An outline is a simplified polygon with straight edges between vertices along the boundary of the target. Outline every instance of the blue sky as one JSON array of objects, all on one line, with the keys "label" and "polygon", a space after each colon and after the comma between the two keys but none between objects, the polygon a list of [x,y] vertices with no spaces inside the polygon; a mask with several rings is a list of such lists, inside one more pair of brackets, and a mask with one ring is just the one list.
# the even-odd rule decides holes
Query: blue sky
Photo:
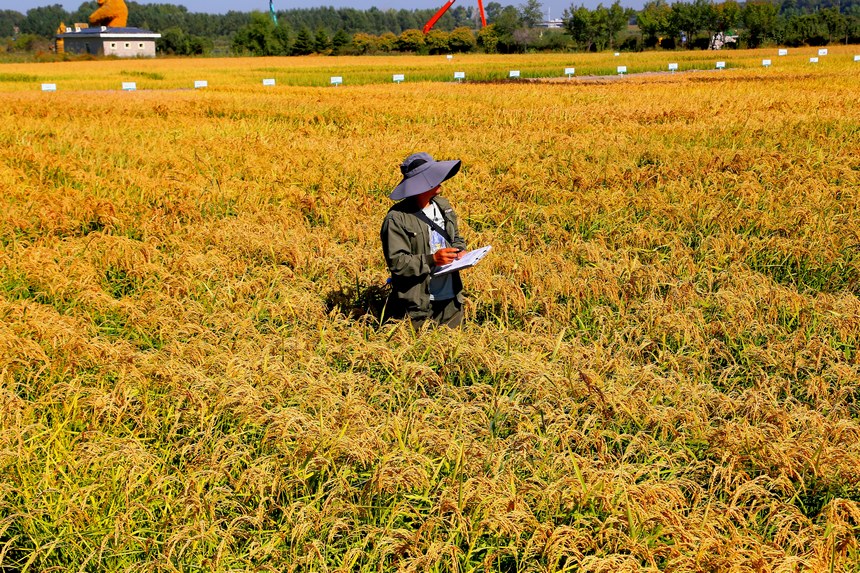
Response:
[{"label": "blue sky", "polygon": [[[344,7],[353,7],[359,9],[368,9],[374,5],[379,9],[422,8],[434,8],[443,6],[446,0],[415,0],[408,2],[388,0],[350,0],[346,1],[302,0],[275,0],[275,7],[279,10],[325,6]],[[224,13],[230,10],[244,11],[259,10],[268,10],[268,0],[177,0],[169,3],[182,5],[192,12]],[[31,8],[61,3],[67,11],[76,10],[84,0],[71,1],[65,0],[0,0],[0,9],[11,9],[24,13]],[[545,14],[548,8],[553,18],[561,17],[564,10],[570,8],[572,4],[578,6],[582,4],[592,9],[601,1],[605,5],[610,5],[614,0],[546,0],[542,2]],[[621,4],[627,7],[640,8],[644,0],[622,0]],[[459,0],[454,6],[477,6],[477,0]],[[497,0],[500,4],[517,6],[526,0]],[[141,3],[151,3],[146,0],[137,0]],[[484,0],[485,4],[492,0]]]}]

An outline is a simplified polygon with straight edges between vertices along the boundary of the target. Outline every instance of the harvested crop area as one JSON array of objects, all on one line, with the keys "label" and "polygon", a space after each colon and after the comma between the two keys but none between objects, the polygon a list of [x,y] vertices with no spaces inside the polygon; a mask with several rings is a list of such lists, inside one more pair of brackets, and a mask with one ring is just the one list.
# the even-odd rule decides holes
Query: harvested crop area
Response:
[{"label": "harvested crop area", "polygon": [[[262,86],[258,79],[316,62],[304,59],[159,61],[10,65],[0,96],[0,571],[525,571],[858,571],[860,567],[860,92],[851,48],[836,48],[816,66],[804,56],[724,70],[635,76],[608,81],[441,82],[454,68],[422,58],[348,58],[364,85],[312,85]],[[463,171],[443,187],[471,247],[494,246],[482,264],[463,273],[468,300],[464,328],[412,331],[408,324],[378,322],[387,277],[378,232],[404,157],[416,151],[463,160]],[[540,56],[474,59],[474,69],[538,68]],[[45,94],[29,85],[61,73],[76,87]],[[421,66],[427,81],[390,82],[405,65]],[[612,55],[590,55],[593,70],[615,66]],[[209,71],[210,89],[178,89]],[[139,91],[119,91],[124,77],[138,78]],[[746,62],[760,62],[764,52],[746,52]]]}]

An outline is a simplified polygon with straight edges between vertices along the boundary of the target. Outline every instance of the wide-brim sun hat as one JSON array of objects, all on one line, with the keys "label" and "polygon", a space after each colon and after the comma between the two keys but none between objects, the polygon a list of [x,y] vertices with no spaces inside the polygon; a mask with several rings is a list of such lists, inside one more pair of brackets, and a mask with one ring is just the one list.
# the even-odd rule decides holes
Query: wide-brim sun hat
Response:
[{"label": "wide-brim sun hat", "polygon": [[392,200],[397,201],[429,191],[457,174],[461,166],[461,160],[435,161],[429,153],[420,152],[413,154],[406,158],[400,166],[403,179],[388,197]]}]

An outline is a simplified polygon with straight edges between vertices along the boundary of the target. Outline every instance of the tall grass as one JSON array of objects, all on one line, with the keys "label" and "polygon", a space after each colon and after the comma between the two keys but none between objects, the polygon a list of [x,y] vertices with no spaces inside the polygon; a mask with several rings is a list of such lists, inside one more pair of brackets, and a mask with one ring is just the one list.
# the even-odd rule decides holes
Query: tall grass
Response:
[{"label": "tall grass", "polygon": [[[231,61],[101,62],[59,67],[85,85],[110,87],[124,71],[173,87],[211,67],[212,77],[237,75],[235,83],[201,91],[2,93],[0,100],[0,570],[143,571],[564,571],[857,570],[860,491],[857,208],[860,185],[860,97],[852,67],[828,60],[815,68],[799,57],[779,68],[628,78],[621,82],[373,85],[338,88],[246,86]],[[441,158],[463,158],[463,173],[445,185],[471,245],[493,244],[492,255],[464,275],[469,299],[465,329],[412,332],[403,324],[378,325],[376,312],[386,276],[377,232],[403,156],[422,148]],[[8,73],[49,76],[52,64],[18,66]],[[348,59],[369,77],[388,60]],[[315,66],[319,60],[297,59],[254,66]]]}]

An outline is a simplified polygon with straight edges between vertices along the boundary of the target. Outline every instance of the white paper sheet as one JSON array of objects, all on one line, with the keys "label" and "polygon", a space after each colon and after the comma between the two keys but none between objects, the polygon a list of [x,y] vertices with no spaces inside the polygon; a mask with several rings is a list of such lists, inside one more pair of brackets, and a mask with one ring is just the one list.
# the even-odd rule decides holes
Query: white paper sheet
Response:
[{"label": "white paper sheet", "polygon": [[449,264],[438,267],[431,273],[432,277],[468,268],[474,266],[491,250],[491,246],[486,246],[481,248],[464,253],[461,258]]}]

